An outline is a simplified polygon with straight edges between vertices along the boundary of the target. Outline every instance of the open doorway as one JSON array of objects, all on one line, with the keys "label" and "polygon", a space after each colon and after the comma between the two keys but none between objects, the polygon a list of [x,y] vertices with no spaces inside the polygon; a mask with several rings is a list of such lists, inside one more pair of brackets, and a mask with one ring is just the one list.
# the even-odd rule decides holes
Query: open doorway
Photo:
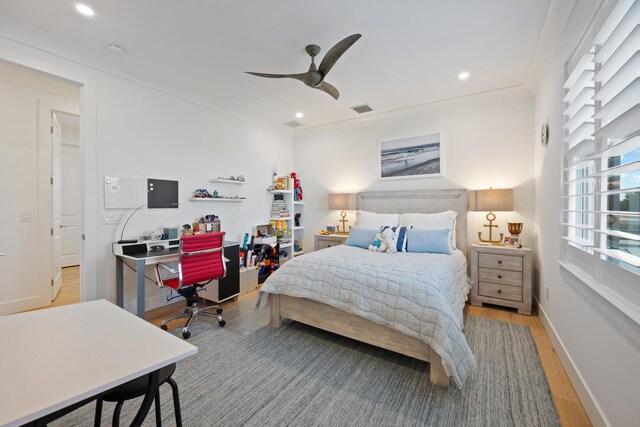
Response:
[{"label": "open doorway", "polygon": [[[57,111],[53,113],[52,118],[54,152],[53,159],[54,183],[52,187],[54,202],[53,222],[54,226],[59,222],[59,236],[53,236],[53,247],[52,251],[54,270],[52,276],[53,282],[51,307],[76,303],[81,301],[80,290],[81,232],[81,165],[79,131],[79,115]],[[59,186],[54,181],[58,178]],[[59,146],[56,138],[60,139]]]},{"label": "open doorway", "polygon": [[[58,127],[57,141],[54,134],[55,123],[73,117],[77,120],[80,112],[81,86],[67,80],[4,61],[0,61],[0,118],[0,193],[3,199],[0,211],[0,223],[5,231],[0,249],[0,268],[3,273],[3,282],[0,288],[0,315],[50,306],[55,294],[57,301],[61,296],[61,291],[56,291],[56,282],[62,287],[63,274],[55,275],[62,266],[63,234],[62,197],[63,177],[74,174],[77,187],[76,198],[81,198],[82,178],[79,164],[74,171],[63,166],[62,126]],[[81,298],[81,283],[78,275],[76,296],[71,302],[79,302]],[[80,214],[78,220],[78,232],[82,227]],[[54,187],[59,187],[59,193],[54,198]],[[54,255],[57,246],[61,256]],[[81,145],[77,136],[78,151]],[[55,237],[61,237],[56,244]]]}]

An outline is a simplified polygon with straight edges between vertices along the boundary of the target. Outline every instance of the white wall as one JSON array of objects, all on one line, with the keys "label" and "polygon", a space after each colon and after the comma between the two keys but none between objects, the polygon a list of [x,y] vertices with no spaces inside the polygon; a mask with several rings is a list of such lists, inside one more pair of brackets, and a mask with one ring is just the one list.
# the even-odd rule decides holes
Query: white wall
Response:
[{"label": "white wall", "polygon": [[[557,262],[561,257],[561,184],[561,158],[563,130],[563,97],[564,65],[584,32],[599,2],[577,2],[564,35],[537,91],[535,99],[535,142],[539,136],[537,131],[543,122],[549,122],[551,140],[546,150],[535,143],[536,259],[537,276],[536,296],[540,304],[540,315],[562,361],[594,425],[628,426],[637,425],[640,417],[640,329],[637,324],[571,274],[561,268]],[[637,276],[630,276],[629,288],[635,280],[636,290],[639,283]],[[549,285],[549,298],[544,290]]]},{"label": "white wall", "polygon": [[[525,243],[532,240],[534,214],[533,151],[531,140],[533,125],[533,98],[521,89],[497,91],[487,95],[469,97],[450,102],[444,102],[403,112],[399,118],[397,114],[381,115],[366,119],[357,119],[350,122],[300,131],[295,134],[294,151],[295,168],[302,183],[305,197],[304,216],[305,231],[304,244],[307,249],[313,248],[313,234],[328,225],[336,224],[339,218],[338,212],[328,211],[328,194],[334,192],[354,192],[372,190],[398,190],[464,188],[470,189],[515,188],[516,212],[496,212],[499,231],[508,234],[506,222],[524,222],[523,238]],[[399,179],[379,181],[378,141],[440,132],[443,161],[444,178]],[[468,229],[469,241],[475,240],[485,222],[486,213],[474,212],[468,214]],[[353,226],[356,213],[350,212],[348,218]]]},{"label": "white wall", "polygon": [[[119,226],[102,225],[103,205],[103,174],[173,179],[180,181],[180,209],[141,211],[129,223],[126,234],[130,236],[164,226],[192,222],[204,214],[215,213],[221,217],[223,227],[229,239],[238,239],[256,223],[263,223],[267,217],[270,201],[265,189],[270,183],[273,167],[277,166],[280,173],[290,173],[292,165],[292,138],[290,132],[276,130],[254,118],[246,118],[240,114],[220,108],[210,99],[188,90],[126,68],[106,56],[84,51],[78,47],[0,16],[0,58],[63,77],[83,84],[81,108],[80,138],[83,162],[84,256],[82,268],[86,299],[101,298],[115,299],[115,261],[111,251],[111,242],[119,237]],[[229,192],[237,191],[248,198],[244,203],[196,203],[187,200],[192,190],[204,187],[211,190],[213,186],[207,179],[220,175],[237,175],[243,173],[247,179],[247,185],[228,188]],[[125,306],[133,311],[135,290],[133,275],[128,275],[126,282]],[[147,309],[161,304],[165,298],[148,285]],[[228,191],[220,185],[217,190]]]},{"label": "white wall", "polygon": [[[99,103],[96,178],[102,186],[102,177],[106,174],[179,180],[180,209],[144,209],[135,214],[127,226],[124,236],[129,238],[166,226],[177,226],[195,221],[207,213],[220,216],[223,230],[227,232],[227,239],[238,241],[244,232],[251,232],[251,226],[264,223],[269,214],[270,198],[265,189],[270,184],[273,167],[277,165],[279,173],[291,173],[292,157],[291,139],[240,121],[194,104],[139,85],[106,75],[99,75],[98,82]],[[102,263],[98,266],[101,283],[115,284],[115,265],[109,242],[119,239],[120,226],[99,225],[99,238]],[[188,200],[196,188],[216,189],[222,193],[246,195],[247,200],[239,203],[194,202]],[[245,174],[246,185],[216,184],[208,182],[210,177]],[[149,308],[163,303],[164,292],[147,286],[147,301]],[[132,309],[135,298],[134,273],[128,269],[127,291],[124,298]],[[113,298],[113,286],[102,290],[100,295]],[[103,205],[101,192],[96,199],[100,211]],[[154,278],[150,270],[147,275]]]}]

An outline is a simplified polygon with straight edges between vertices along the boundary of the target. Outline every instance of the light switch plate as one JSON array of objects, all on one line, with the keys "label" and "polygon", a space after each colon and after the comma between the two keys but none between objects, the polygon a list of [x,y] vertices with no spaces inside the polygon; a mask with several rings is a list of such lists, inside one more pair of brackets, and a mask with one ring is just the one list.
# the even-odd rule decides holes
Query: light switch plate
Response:
[{"label": "light switch plate", "polygon": [[104,212],[103,215],[103,224],[118,224],[122,222],[122,218],[123,214],[122,212]]}]

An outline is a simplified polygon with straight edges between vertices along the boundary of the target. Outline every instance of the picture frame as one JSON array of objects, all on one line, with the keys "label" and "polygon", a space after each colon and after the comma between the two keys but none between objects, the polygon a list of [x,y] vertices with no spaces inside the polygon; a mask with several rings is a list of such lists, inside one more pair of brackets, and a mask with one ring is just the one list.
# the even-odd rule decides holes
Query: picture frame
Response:
[{"label": "picture frame", "polygon": [[505,236],[504,239],[504,245],[506,246],[518,248],[521,247],[521,243],[520,238],[519,236]]},{"label": "picture frame", "polygon": [[442,155],[440,133],[421,135],[380,141],[378,149],[378,157],[379,179],[384,180],[398,179],[442,177]]}]

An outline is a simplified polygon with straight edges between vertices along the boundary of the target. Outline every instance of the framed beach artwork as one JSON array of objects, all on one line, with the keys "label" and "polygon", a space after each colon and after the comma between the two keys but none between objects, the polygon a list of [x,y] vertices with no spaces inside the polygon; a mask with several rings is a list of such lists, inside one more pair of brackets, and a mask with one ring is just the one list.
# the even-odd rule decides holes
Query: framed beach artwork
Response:
[{"label": "framed beach artwork", "polygon": [[434,134],[424,135],[391,140],[381,141],[379,145],[380,173],[380,179],[418,178],[423,177],[442,177],[442,170],[440,137],[439,132]]}]

